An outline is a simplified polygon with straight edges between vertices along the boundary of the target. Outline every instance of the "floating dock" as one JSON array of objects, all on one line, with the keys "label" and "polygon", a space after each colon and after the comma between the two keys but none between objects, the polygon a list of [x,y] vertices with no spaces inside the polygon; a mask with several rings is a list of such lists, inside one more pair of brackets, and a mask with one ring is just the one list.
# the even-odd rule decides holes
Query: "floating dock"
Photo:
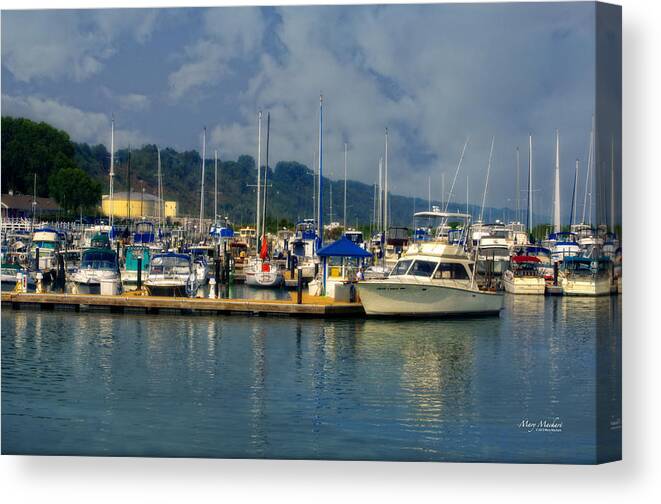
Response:
[{"label": "floating dock", "polygon": [[362,304],[337,302],[330,298],[304,295],[301,304],[296,303],[296,294],[292,294],[292,300],[219,299],[119,295],[115,296],[89,295],[54,293],[11,293],[3,292],[1,296],[2,306],[9,306],[13,309],[30,308],[39,308],[43,310],[108,311],[115,313],[140,313],[157,314],[161,312],[186,314],[187,315],[199,313],[216,314],[241,314],[259,316],[263,315],[268,316],[272,315],[317,318],[346,317],[359,317],[366,316]]}]

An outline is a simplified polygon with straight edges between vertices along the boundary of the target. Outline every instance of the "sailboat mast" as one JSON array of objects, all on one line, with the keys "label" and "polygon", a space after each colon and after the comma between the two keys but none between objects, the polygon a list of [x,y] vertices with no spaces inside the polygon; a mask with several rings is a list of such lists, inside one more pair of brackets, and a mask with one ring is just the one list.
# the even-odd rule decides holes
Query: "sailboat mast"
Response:
[{"label": "sailboat mast", "polygon": [[610,231],[614,233],[615,231],[616,220],[615,205],[615,182],[614,159],[614,138],[612,134],[611,139],[611,149],[610,186]]},{"label": "sailboat mast", "polygon": [[200,206],[199,224],[199,228],[200,236],[203,236],[203,232],[202,227],[203,227],[204,211],[204,189],[205,169],[206,147],[206,125],[203,130],[202,160],[201,183]]},{"label": "sailboat mast", "polygon": [[215,223],[217,219],[218,211],[217,213],[218,179],[218,159],[217,150],[214,150],[214,218],[213,222]]},{"label": "sailboat mast", "polygon": [[431,212],[431,206],[432,208],[431,201],[431,176],[428,176],[428,211]]},{"label": "sailboat mast", "polygon": [[490,150],[485,183],[481,208],[479,221],[483,222],[483,216],[486,199],[486,194],[487,194],[489,178],[492,160],[495,137],[492,136],[492,140]]},{"label": "sailboat mast", "polygon": [[346,233],[347,220],[346,216],[347,208],[347,142],[344,145],[344,192],[343,215],[343,228]]},{"label": "sailboat mast", "polygon": [[581,223],[585,224],[586,220],[586,212],[588,200],[588,193],[590,189],[590,176],[593,158],[594,144],[594,114],[592,117],[592,128],[590,133],[590,137],[587,168],[586,175],[586,182],[584,196],[583,209]]},{"label": "sailboat mast", "polygon": [[380,158],[378,168],[378,204],[377,223],[377,227],[378,233],[382,231],[383,202],[382,179],[382,158]]},{"label": "sailboat mast", "polygon": [[533,225],[532,216],[533,203],[532,196],[532,183],[533,185],[532,177],[533,173],[532,156],[532,135],[529,135],[529,149],[528,172],[528,194],[527,199],[528,199],[527,222],[527,229],[529,234],[533,233],[532,232],[532,223]]},{"label": "sailboat mast", "polygon": [[110,159],[109,182],[109,188],[110,210],[110,219],[111,235],[112,233],[112,228],[114,220],[114,114],[111,121],[111,148]]},{"label": "sailboat mast", "polygon": [[267,121],[266,144],[266,158],[264,178],[264,192],[262,214],[262,228],[263,236],[266,236],[267,231],[266,224],[267,226],[266,219],[267,193],[267,181],[268,177],[269,157],[270,130],[270,111],[267,114]]},{"label": "sailboat mast", "polygon": [[515,197],[516,201],[516,221],[520,223],[520,155],[519,148],[517,145],[516,152],[516,193]]},{"label": "sailboat mast", "polygon": [[384,184],[385,188],[384,199],[384,231],[387,235],[389,223],[388,188],[388,129],[386,126],[385,133],[385,153],[384,176]]},{"label": "sailboat mast", "polygon": [[576,202],[578,185],[579,173],[579,160],[576,158],[575,174],[573,191],[572,195],[572,199],[570,223],[570,232],[572,226],[575,222],[576,214]]},{"label": "sailboat mast", "polygon": [[319,244],[323,243],[323,236],[324,232],[323,223],[323,95],[320,95],[319,100],[319,137],[318,142],[319,146],[318,171],[319,182],[318,205],[318,222]]},{"label": "sailboat mast", "polygon": [[159,226],[159,230],[162,226],[162,196],[161,173],[161,165],[160,150],[157,146],[157,189],[158,193],[157,197],[158,201],[158,208],[157,215]]},{"label": "sailboat mast", "polygon": [[256,213],[256,237],[258,241],[261,237],[260,231],[261,227],[260,225],[261,215],[260,204],[261,206],[261,129],[262,113],[260,110],[258,113],[258,138],[257,161],[257,180]]},{"label": "sailboat mast", "polygon": [[560,179],[559,140],[559,130],[556,130],[556,146],[555,169],[555,176],[554,199],[554,218],[553,216],[554,232],[558,234],[561,230],[560,205]]}]

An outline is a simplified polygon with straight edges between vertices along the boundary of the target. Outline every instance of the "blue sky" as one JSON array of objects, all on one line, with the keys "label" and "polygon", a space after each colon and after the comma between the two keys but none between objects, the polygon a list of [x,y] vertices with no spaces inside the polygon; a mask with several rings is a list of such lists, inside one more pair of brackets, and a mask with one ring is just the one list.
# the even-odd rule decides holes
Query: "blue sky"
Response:
[{"label": "blue sky", "polygon": [[455,201],[465,201],[467,175],[471,202],[481,202],[492,134],[495,144],[487,206],[515,206],[515,148],[521,147],[521,186],[526,183],[528,132],[534,135],[535,212],[551,214],[555,129],[560,129],[563,195],[568,203],[576,159],[580,157],[584,175],[591,119],[594,108],[594,3],[559,3],[551,4],[473,4],[254,8],[209,8],[64,11],[2,11],[2,113],[47,121],[68,131],[75,141],[110,144],[110,115],[115,114],[118,145],[151,143],[183,149],[201,149],[201,129],[208,126],[207,153],[218,148],[221,158],[232,159],[243,153],[256,155],[256,114],[259,109],[272,112],[272,159],[312,163],[317,140],[318,95],[323,91],[325,104],[325,174],[337,179],[343,175],[343,143],[349,142],[349,177],[371,184],[376,180],[385,126],[390,130],[389,156],[390,188],[395,193],[427,197],[428,177],[432,177],[432,197],[441,197],[441,175],[444,171],[448,191],[464,141],[471,137],[455,190]]}]

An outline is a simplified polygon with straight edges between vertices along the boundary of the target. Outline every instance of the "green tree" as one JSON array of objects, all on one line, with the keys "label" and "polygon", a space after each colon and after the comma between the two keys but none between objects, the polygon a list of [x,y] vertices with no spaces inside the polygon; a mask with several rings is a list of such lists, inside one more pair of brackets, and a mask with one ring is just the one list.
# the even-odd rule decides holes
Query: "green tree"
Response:
[{"label": "green tree", "polygon": [[92,209],[100,203],[102,189],[100,183],[94,180],[81,169],[74,167],[66,167],[59,170],[50,176],[48,183],[51,196],[68,212],[76,211],[80,209],[87,210]]},{"label": "green tree", "polygon": [[74,147],[67,133],[56,129],[45,123],[37,123],[24,118],[2,117],[2,186],[4,191],[12,190],[19,193],[29,194],[33,192],[34,175],[37,174],[37,196],[48,196],[48,181],[50,174],[64,167],[74,165]]}]

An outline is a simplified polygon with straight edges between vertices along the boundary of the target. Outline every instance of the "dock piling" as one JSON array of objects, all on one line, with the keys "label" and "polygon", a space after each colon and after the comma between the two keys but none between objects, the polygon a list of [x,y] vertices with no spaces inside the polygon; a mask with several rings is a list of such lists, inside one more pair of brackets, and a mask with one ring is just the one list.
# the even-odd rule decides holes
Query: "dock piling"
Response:
[{"label": "dock piling", "polygon": [[142,287],[142,258],[141,256],[137,258],[137,290],[140,291]]},{"label": "dock piling", "polygon": [[302,268],[298,266],[297,271],[297,304],[301,304],[302,302],[303,280]]}]

